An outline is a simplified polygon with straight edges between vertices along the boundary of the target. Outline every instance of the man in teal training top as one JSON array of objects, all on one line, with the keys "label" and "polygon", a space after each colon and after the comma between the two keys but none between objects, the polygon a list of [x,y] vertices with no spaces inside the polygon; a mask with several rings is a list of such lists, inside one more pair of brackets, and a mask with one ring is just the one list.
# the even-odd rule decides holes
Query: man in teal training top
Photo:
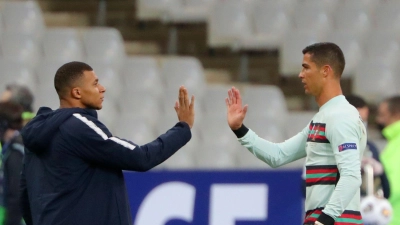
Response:
[{"label": "man in teal training top", "polygon": [[335,43],[317,43],[306,47],[303,51],[302,69],[299,76],[304,85],[305,93],[314,96],[319,106],[319,111],[305,128],[293,137],[281,143],[273,143],[261,138],[253,131],[242,124],[249,106],[243,106],[239,90],[234,87],[230,89],[226,100],[228,124],[238,138],[239,142],[258,158],[275,168],[299,159],[306,156],[306,200],[305,204],[306,214],[304,225],[363,224],[360,211],[361,160],[366,144],[367,137],[365,127],[356,108],[349,104],[343,95],[340,84],[340,80],[345,64],[344,56],[340,48]]}]

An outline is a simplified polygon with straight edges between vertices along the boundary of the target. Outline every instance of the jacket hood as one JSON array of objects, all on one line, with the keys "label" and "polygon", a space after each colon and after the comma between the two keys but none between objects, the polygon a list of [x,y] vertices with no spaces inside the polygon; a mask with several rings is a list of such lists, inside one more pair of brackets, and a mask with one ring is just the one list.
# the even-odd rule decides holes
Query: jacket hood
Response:
[{"label": "jacket hood", "polygon": [[36,115],[21,131],[21,133],[25,147],[30,151],[35,153],[44,152],[49,146],[54,136],[57,132],[60,126],[75,113],[88,114],[97,118],[97,114],[96,110],[91,109],[75,108],[65,108],[54,110],[47,107],[41,107]]}]

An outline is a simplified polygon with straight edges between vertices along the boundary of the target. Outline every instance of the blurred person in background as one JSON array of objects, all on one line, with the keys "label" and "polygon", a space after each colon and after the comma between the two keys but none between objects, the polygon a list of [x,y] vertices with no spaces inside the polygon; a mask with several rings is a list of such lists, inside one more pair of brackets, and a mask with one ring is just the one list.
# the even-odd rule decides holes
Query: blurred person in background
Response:
[{"label": "blurred person in background", "polygon": [[319,111],[313,118],[309,125],[293,137],[281,143],[273,143],[261,138],[253,131],[246,127],[243,123],[247,110],[247,105],[242,106],[242,101],[239,90],[235,88],[230,89],[226,100],[228,124],[237,137],[239,142],[258,158],[274,168],[278,167],[299,159],[306,157],[306,180],[307,184],[305,206],[307,211],[303,225],[362,224],[360,209],[361,157],[366,146],[366,129],[355,107],[349,104],[343,95],[340,83],[340,79],[345,66],[345,60],[342,50],[334,43],[324,42],[307,46],[303,51],[302,70],[299,75],[306,93],[314,96],[319,106]]},{"label": "blurred person in background", "polygon": [[[390,195],[390,189],[389,182],[383,167],[381,163],[378,149],[376,145],[371,141],[367,140],[367,144],[362,160],[362,169],[365,164],[369,164],[373,167],[374,171],[374,186],[375,186],[374,190],[376,191],[380,189],[383,191],[383,197],[388,199]],[[347,101],[356,108],[359,112],[361,118],[364,122],[366,129],[368,126],[369,108],[366,102],[362,97],[355,95],[345,95]],[[364,197],[366,194],[366,182],[364,179],[361,189],[361,193]]]},{"label": "blurred person in background", "polygon": [[0,98],[0,102],[4,102],[8,101],[13,102],[22,106],[24,111],[22,115],[24,125],[35,116],[33,109],[34,96],[33,95],[31,91],[25,86],[17,84],[8,84],[5,91],[1,94]]},{"label": "blurred person in background", "polygon": [[19,202],[19,195],[20,176],[23,164],[24,148],[21,136],[19,132],[23,125],[22,112],[23,114],[23,107],[13,102],[0,102],[0,137],[3,148],[1,153],[2,159],[1,171],[2,175],[1,178],[2,184],[1,201],[4,212],[2,221],[4,225],[21,225],[22,214]]},{"label": "blurred person in background", "polygon": [[384,168],[389,181],[390,189],[390,194],[389,201],[393,208],[393,218],[390,224],[393,225],[400,225],[400,96],[394,96],[386,99],[382,101],[379,105],[376,120],[378,127],[382,128],[382,135],[386,138],[387,142],[386,146],[382,152],[380,158]]}]

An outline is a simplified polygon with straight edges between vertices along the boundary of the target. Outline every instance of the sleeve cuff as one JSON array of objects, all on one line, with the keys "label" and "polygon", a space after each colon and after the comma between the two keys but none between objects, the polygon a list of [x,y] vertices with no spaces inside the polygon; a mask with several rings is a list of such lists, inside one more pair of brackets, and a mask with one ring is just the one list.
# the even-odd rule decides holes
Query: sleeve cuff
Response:
[{"label": "sleeve cuff", "polygon": [[246,135],[249,130],[243,123],[242,125],[239,129],[235,130],[232,130],[237,137],[237,138],[241,138]]},{"label": "sleeve cuff", "polygon": [[322,214],[318,217],[317,221],[325,225],[334,225],[335,221],[333,218],[326,214],[322,212]]}]

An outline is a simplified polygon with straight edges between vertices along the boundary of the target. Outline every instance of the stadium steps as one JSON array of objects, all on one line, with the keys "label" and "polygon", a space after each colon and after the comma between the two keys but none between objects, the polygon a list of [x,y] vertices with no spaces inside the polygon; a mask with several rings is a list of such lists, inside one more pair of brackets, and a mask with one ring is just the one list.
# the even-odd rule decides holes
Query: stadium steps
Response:
[{"label": "stadium steps", "polygon": [[[120,30],[124,38],[127,54],[132,55],[165,55],[167,52],[168,40],[168,36],[171,26],[158,21],[152,21],[140,22],[135,17],[135,3],[131,0],[112,0],[107,2],[107,7],[105,25],[115,27]],[[206,41],[207,37],[206,24],[199,24],[195,25],[177,25],[178,46],[177,55],[188,55],[197,57],[202,63],[206,71],[211,71],[207,76],[210,81],[215,82],[219,81],[224,82],[228,80],[240,85],[239,78],[239,73],[240,53],[233,52],[229,49],[208,49]],[[313,109],[310,99],[305,95],[297,77],[287,79],[283,79],[279,76],[278,63],[279,56],[277,52],[265,52],[261,53],[249,53],[249,84],[271,84],[280,86],[283,90],[286,97],[292,104],[295,109],[299,108],[299,105],[303,105],[305,109]],[[98,21],[97,15],[98,11],[98,0],[70,0],[66,1],[62,0],[38,0],[44,12],[46,23],[49,27],[58,26],[65,26],[81,28],[89,26],[95,26]],[[347,93],[349,89],[350,85],[345,85],[345,92]]]}]

